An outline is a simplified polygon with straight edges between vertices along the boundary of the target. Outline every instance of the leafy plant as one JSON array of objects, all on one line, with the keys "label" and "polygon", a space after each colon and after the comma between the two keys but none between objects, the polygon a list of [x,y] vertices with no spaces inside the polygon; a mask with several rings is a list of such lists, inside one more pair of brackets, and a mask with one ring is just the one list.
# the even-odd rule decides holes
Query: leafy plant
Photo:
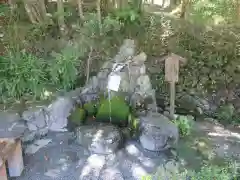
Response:
[{"label": "leafy plant", "polygon": [[192,127],[192,125],[188,117],[186,116],[180,116],[173,122],[178,126],[180,134],[183,138],[184,137],[190,135]]},{"label": "leafy plant", "polygon": [[123,23],[125,24],[123,25],[128,25],[141,22],[140,18],[140,16],[141,18],[139,9],[135,8],[133,5],[129,4],[125,8],[116,10],[115,12],[114,10],[114,14],[116,18],[116,19]]},{"label": "leafy plant", "polygon": [[[165,170],[159,169],[155,175],[152,177],[156,177],[160,179],[162,178],[165,179],[166,177],[170,179],[187,180],[185,179],[198,180],[204,180],[202,179],[209,180],[225,180],[238,179],[237,169],[234,163],[231,163],[231,164],[224,166],[219,166],[207,164],[205,164],[201,167],[200,171],[196,171],[184,169],[178,172],[167,172],[167,170]],[[149,178],[152,179],[154,178]]]},{"label": "leafy plant", "polygon": [[77,79],[78,75],[78,67],[80,66],[81,62],[79,58],[82,54],[81,55],[81,51],[78,50],[78,47],[72,46],[69,45],[60,52],[62,53],[52,53],[53,58],[55,58],[51,61],[51,65],[49,67],[50,74],[50,78],[53,84],[66,90],[73,87],[74,84]]},{"label": "leafy plant", "polygon": [[7,56],[1,58],[0,62],[1,64],[0,70],[1,86],[1,93],[3,96],[19,98],[25,93],[29,93],[36,97],[40,97],[42,92],[43,92],[44,86],[46,82],[46,74],[44,70],[46,67],[46,62],[42,59],[35,56],[31,54],[28,54],[24,52],[21,52],[13,54],[14,53],[9,52]]},{"label": "leafy plant", "polygon": [[0,4],[0,17],[2,17],[6,16],[6,15],[9,11],[10,10],[8,5],[4,4]]},{"label": "leafy plant", "polygon": [[231,123],[232,119],[233,121],[234,112],[235,114],[235,109],[233,105],[231,104],[226,104],[222,105],[218,108],[216,113],[217,119],[225,123]]}]

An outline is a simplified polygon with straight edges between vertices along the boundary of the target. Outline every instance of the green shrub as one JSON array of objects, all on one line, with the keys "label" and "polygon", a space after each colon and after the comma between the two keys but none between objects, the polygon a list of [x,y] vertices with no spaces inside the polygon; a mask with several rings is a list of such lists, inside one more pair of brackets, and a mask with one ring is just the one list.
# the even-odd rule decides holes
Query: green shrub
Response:
[{"label": "green shrub", "polygon": [[129,113],[128,120],[128,126],[130,133],[131,137],[137,137],[139,134],[140,123],[140,119],[134,116],[132,112],[130,115]]},{"label": "green shrub", "polygon": [[79,47],[71,46],[69,45],[60,52],[62,53],[52,53],[53,58],[51,62],[50,63],[49,69],[50,73],[50,79],[52,83],[56,86],[65,89],[63,90],[67,90],[73,87],[73,86],[76,81],[79,74],[79,68],[81,64],[81,60],[78,58],[83,56],[82,52],[77,48]]},{"label": "green shrub", "polygon": [[179,84],[185,89],[191,89],[211,93],[223,87],[229,87],[232,85],[239,84],[239,75],[240,75],[238,66],[239,62],[239,37],[240,39],[239,29],[237,26],[233,27],[221,28],[212,28],[211,30],[205,29],[201,27],[195,27],[191,24],[189,24],[181,27],[178,31],[177,36],[177,40],[174,41],[176,45],[174,50],[187,58],[187,65],[179,70],[181,75]]},{"label": "green shrub", "polygon": [[111,123],[116,124],[122,126],[127,126],[128,122],[128,116],[130,112],[130,108],[129,107],[125,102],[123,98],[116,96],[109,101],[108,99],[104,99],[104,100],[100,102],[100,104],[96,117],[96,121],[105,122],[110,122],[110,116],[111,118]]},{"label": "green shrub", "polygon": [[232,123],[234,117],[235,109],[233,105],[231,104],[223,104],[225,105],[221,105],[217,110],[216,115],[218,120],[224,123]]},{"label": "green shrub", "polygon": [[9,6],[5,4],[0,4],[0,17],[2,17],[6,16],[6,15],[10,10]]},{"label": "green shrub", "polygon": [[178,127],[179,128],[180,136],[184,137],[190,135],[192,127],[191,121],[189,120],[187,116],[178,116],[178,117],[174,122]]},{"label": "green shrub", "polygon": [[13,54],[14,53],[9,52],[7,56],[1,57],[0,62],[0,77],[1,79],[0,92],[2,96],[19,98],[26,93],[30,93],[35,97],[40,97],[44,89],[45,85],[47,81],[46,76],[46,62],[42,59],[30,54],[24,53],[26,52],[21,52]]},{"label": "green shrub", "polygon": [[[205,165],[201,167],[200,171],[196,171],[190,170],[185,169],[179,172],[169,172],[163,171],[160,168],[154,176],[160,179],[163,178],[164,180],[167,176],[170,179],[184,180],[188,179],[195,180],[227,180],[238,179],[237,174],[237,167],[236,169],[235,165],[231,164],[223,167],[214,165],[205,164]],[[151,176],[150,179],[152,179]]]}]

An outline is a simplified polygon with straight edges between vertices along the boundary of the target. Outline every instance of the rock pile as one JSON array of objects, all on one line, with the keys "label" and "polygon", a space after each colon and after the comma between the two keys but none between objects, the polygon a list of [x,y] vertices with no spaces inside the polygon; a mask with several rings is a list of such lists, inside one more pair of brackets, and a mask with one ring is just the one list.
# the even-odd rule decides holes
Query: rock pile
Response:
[{"label": "rock pile", "polygon": [[[108,92],[107,85],[110,76],[114,75],[118,75],[121,79],[118,91],[111,91],[111,96],[124,96],[130,105],[135,106],[140,103],[147,102],[150,114],[140,114],[140,124],[141,128],[140,143],[145,149],[153,151],[160,151],[170,147],[169,140],[173,138],[175,143],[178,138],[178,132],[177,127],[173,124],[164,116],[155,112],[157,108],[155,96],[155,92],[153,88],[149,77],[146,72],[145,62],[147,58],[146,54],[143,52],[135,56],[135,45],[133,40],[126,39],[120,49],[118,53],[112,60],[106,62],[96,76],[92,77],[88,84],[84,87],[68,93],[64,96],[59,97],[49,105],[30,109],[24,112],[22,116],[26,125],[26,128],[24,132],[23,141],[30,141],[37,137],[45,135],[50,131],[66,131],[67,119],[71,112],[75,107],[76,102],[83,104],[99,98],[99,94],[102,92],[106,94]],[[93,153],[107,154],[115,152],[116,150],[122,142],[122,136],[119,130],[113,126],[104,124],[106,125],[90,126],[82,126],[76,129],[77,141],[88,148]]]},{"label": "rock pile", "polygon": [[155,92],[152,87],[151,82],[149,77],[146,73],[146,67],[144,63],[147,58],[146,54],[143,52],[135,56],[134,57],[135,51],[135,45],[133,40],[126,39],[120,49],[117,55],[113,59],[112,61],[108,61],[103,65],[101,69],[97,75],[92,77],[89,83],[83,90],[81,93],[82,101],[87,102],[94,100],[99,94],[101,92],[107,93],[107,84],[110,76],[115,75],[120,76],[121,81],[118,92],[111,92],[112,96],[121,94],[121,96],[125,95],[129,102],[133,105],[139,102],[143,102],[146,99],[151,99],[152,102],[155,102]]}]

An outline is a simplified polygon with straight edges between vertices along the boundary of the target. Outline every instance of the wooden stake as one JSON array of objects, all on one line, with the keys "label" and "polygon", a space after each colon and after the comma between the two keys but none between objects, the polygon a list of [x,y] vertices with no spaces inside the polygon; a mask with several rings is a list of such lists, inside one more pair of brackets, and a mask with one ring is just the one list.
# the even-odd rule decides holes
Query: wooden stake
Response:
[{"label": "wooden stake", "polygon": [[84,18],[83,9],[82,5],[83,7],[82,3],[83,5],[82,0],[77,0],[78,4],[78,8],[79,14],[80,19],[83,20]]},{"label": "wooden stake", "polygon": [[97,5],[96,3],[97,9],[97,15],[99,23],[100,33],[101,35],[102,31],[101,28],[102,30],[101,25],[102,25],[101,20],[101,0],[97,0]]},{"label": "wooden stake", "polygon": [[174,119],[175,107],[175,82],[170,82],[170,117]]},{"label": "wooden stake", "polygon": [[3,162],[1,166],[0,164],[0,179],[3,180],[8,180],[6,169],[5,162]]},{"label": "wooden stake", "polygon": [[8,165],[9,173],[10,177],[17,177],[21,176],[22,172],[24,168],[23,160],[22,149],[21,142],[19,139],[16,143],[16,147],[14,151],[9,155],[9,157],[7,161],[8,161]]}]

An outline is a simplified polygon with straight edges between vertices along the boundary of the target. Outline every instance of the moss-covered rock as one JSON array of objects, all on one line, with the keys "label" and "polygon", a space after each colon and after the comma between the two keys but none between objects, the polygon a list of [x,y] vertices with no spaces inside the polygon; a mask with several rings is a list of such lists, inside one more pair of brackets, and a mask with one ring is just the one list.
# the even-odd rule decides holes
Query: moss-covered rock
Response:
[{"label": "moss-covered rock", "polygon": [[[110,122],[110,116],[111,118],[111,123],[114,124],[121,126],[127,126],[128,122],[128,116],[130,112],[130,108],[129,107],[125,102],[123,98],[116,96],[110,100],[110,103],[108,99],[101,100],[100,104],[96,117],[96,121],[101,122]],[[111,108],[111,113],[110,111]]]},{"label": "moss-covered rock", "polygon": [[83,108],[86,110],[87,116],[95,116],[97,112],[97,102],[90,102],[85,104],[84,103]]},{"label": "moss-covered rock", "polygon": [[77,109],[73,110],[71,114],[68,118],[68,122],[71,124],[75,125],[76,126],[80,126],[78,125],[84,124],[84,123],[86,120],[86,111],[82,108],[75,108]]}]

